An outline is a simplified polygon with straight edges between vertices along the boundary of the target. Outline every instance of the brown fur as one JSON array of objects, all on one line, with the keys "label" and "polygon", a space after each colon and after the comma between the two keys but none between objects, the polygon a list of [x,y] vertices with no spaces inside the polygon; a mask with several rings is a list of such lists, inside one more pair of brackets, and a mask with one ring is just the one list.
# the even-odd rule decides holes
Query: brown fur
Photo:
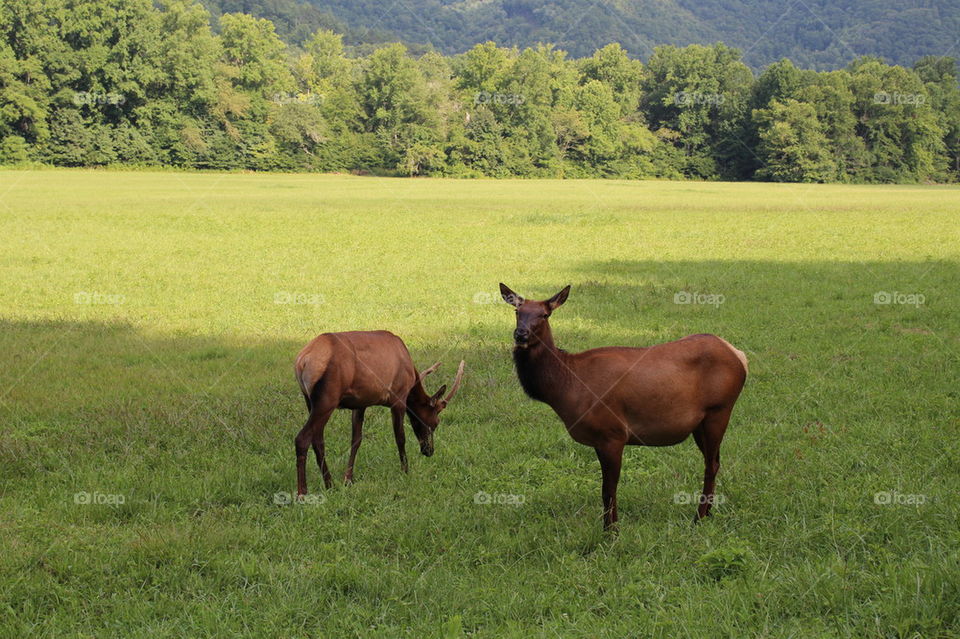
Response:
[{"label": "brown fur", "polygon": [[501,283],[502,296],[517,309],[514,360],[521,385],[530,397],[548,404],[559,415],[573,440],[596,449],[603,473],[604,521],[607,528],[616,522],[616,490],[624,445],[666,446],[680,443],[692,434],[705,459],[704,493],[697,513],[698,519],[709,514],[716,473],[719,468],[719,447],[731,413],[747,376],[747,357],[723,339],[712,335],[695,335],[645,348],[603,347],[572,354],[555,347],[548,318],[567,298],[569,286],[547,301],[524,300]]},{"label": "brown fur", "polygon": [[442,386],[434,395],[428,395],[422,385],[422,378],[437,367],[432,367],[422,375],[417,373],[407,348],[401,339],[388,331],[323,333],[302,348],[296,359],[295,373],[310,414],[295,441],[297,457],[298,495],[306,494],[305,460],[308,447],[313,446],[326,486],[333,484],[326,464],[323,433],[326,423],[336,408],[353,410],[351,451],[344,480],[352,481],[355,458],[361,442],[364,411],[370,406],[385,406],[391,408],[395,437],[403,470],[408,470],[403,419],[407,415],[425,456],[433,455],[433,434],[439,423],[439,413],[446,407],[458,388],[463,372],[462,361],[452,391],[442,399],[446,386]]}]

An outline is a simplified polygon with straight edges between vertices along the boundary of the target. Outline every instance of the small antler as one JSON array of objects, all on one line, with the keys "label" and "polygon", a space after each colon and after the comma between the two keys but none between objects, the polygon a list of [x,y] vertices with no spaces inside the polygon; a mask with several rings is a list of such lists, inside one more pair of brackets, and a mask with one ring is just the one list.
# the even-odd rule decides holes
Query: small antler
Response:
[{"label": "small antler", "polygon": [[443,401],[445,406],[453,397],[460,387],[464,373],[465,361],[461,359],[456,376],[451,389]]},{"label": "small antler", "polygon": [[441,363],[440,360],[434,364],[417,375],[417,380],[421,381],[427,376],[432,373],[440,367]]}]

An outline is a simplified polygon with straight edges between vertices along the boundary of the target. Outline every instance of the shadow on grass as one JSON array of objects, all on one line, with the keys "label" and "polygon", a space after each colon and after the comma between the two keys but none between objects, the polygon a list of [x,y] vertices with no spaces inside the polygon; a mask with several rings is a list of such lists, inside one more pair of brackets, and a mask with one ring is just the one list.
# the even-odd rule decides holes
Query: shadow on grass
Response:
[{"label": "shadow on grass", "polygon": [[[128,323],[79,321],[2,321],[0,327],[0,412],[7,427],[0,434],[0,475],[12,477],[24,472],[45,470],[42,460],[58,465],[95,450],[102,454],[140,459],[144,450],[176,455],[178,444],[192,449],[202,442],[214,449],[246,443],[255,447],[251,452],[265,453],[279,447],[292,454],[292,440],[306,418],[306,409],[293,373],[293,360],[306,341],[258,339],[185,335],[151,335]],[[455,371],[457,353],[445,354],[445,366],[430,380],[436,387]],[[420,368],[441,350],[439,346],[412,356]],[[368,416],[368,423],[386,421],[375,408]],[[334,419],[337,432],[345,418],[341,410]]]},{"label": "shadow on grass", "polygon": [[[751,356],[751,377],[734,419],[728,468],[764,473],[764,463],[783,469],[807,449],[809,423],[835,429],[878,412],[888,421],[942,423],[953,400],[942,383],[957,358],[956,264],[948,262],[883,263],[639,262],[585,262],[576,268],[570,300],[551,319],[558,345],[572,351],[612,344],[647,345],[703,331],[723,335]],[[165,472],[173,478],[165,489],[175,493],[178,478],[206,497],[184,496],[185,503],[204,499],[223,505],[240,505],[253,492],[265,501],[279,488],[293,488],[293,438],[307,416],[291,370],[294,356],[307,340],[154,334],[118,322],[2,320],[0,326],[0,481],[25,485],[44,473],[67,474],[91,484],[97,476],[135,485],[152,472]],[[414,477],[454,477],[468,493],[499,486],[507,492],[550,485],[552,503],[564,504],[562,516],[580,516],[584,504],[594,505],[599,478],[591,451],[570,441],[549,408],[526,399],[515,378],[510,357],[511,308],[498,304],[495,310],[471,306],[486,315],[465,330],[452,312],[450,328],[438,327],[432,336],[405,335],[418,368],[440,359],[446,364],[432,383],[448,382],[460,357],[468,362],[464,386],[438,432],[438,457],[420,461],[411,432],[407,436]],[[399,472],[386,409],[368,411],[365,444],[359,455],[358,482],[396,482]],[[700,463],[691,445],[662,453],[632,452],[625,474],[626,485],[682,475],[684,486],[694,486]],[[328,429],[328,455],[336,477],[348,451],[348,417],[340,411]],[[568,281],[506,281],[521,294],[547,298]],[[875,303],[874,296],[881,293],[924,295],[923,304]],[[647,515],[647,502],[624,499],[624,518]],[[315,465],[310,464],[310,489],[319,487]],[[894,431],[883,430],[876,440],[893,442]]]}]

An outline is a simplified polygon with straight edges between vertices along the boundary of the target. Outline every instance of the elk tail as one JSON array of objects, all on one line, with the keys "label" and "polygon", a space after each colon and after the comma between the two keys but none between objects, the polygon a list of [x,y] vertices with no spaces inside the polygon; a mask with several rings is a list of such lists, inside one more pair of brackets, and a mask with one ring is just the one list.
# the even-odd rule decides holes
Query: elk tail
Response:
[{"label": "elk tail", "polygon": [[717,337],[734,353],[734,355],[738,358],[742,365],[745,373],[749,374],[748,360],[746,354],[742,351],[733,346],[732,344],[722,338]]}]

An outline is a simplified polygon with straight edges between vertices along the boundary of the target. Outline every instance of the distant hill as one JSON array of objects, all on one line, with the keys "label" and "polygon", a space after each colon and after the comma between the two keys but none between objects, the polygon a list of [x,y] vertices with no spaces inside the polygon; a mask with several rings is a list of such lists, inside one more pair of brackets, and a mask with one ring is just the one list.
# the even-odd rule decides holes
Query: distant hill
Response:
[{"label": "distant hill", "polygon": [[214,13],[239,11],[273,19],[281,36],[296,43],[320,25],[346,33],[348,43],[358,45],[395,40],[414,45],[430,45],[448,54],[462,52],[477,43],[492,40],[502,45],[528,46],[540,42],[552,42],[579,58],[610,42],[619,42],[633,55],[645,60],[656,45],[723,42],[743,50],[746,62],[757,69],[786,56],[799,66],[821,70],[842,67],[859,55],[877,55],[892,63],[908,65],[923,55],[960,55],[960,0],[598,0],[304,0],[203,0]]}]

